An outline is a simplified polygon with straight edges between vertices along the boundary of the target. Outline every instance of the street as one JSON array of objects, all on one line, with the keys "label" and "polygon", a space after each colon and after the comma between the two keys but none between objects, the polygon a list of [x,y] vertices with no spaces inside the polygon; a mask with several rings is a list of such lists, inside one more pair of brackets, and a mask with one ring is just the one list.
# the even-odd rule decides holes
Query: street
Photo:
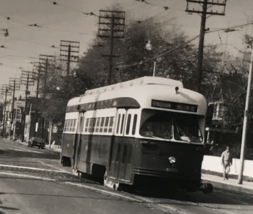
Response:
[{"label": "street", "polygon": [[53,213],[66,213],[70,214],[79,213],[119,214],[128,213],[185,213],[189,214],[198,213],[241,213],[252,213],[253,205],[253,193],[249,194],[236,192],[215,188],[213,193],[209,194],[203,194],[202,192],[192,193],[174,193],[156,192],[139,193],[119,192],[106,188],[91,180],[78,178],[71,174],[71,168],[64,168],[59,165],[59,153],[45,149],[30,148],[17,142],[12,142],[1,138],[0,143],[0,213],[28,214]]}]

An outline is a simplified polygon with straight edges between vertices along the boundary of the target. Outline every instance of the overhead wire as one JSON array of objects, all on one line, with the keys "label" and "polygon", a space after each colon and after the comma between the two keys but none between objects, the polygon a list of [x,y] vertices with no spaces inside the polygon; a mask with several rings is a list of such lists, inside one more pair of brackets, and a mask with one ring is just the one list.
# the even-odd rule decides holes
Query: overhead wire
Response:
[{"label": "overhead wire", "polygon": [[82,13],[84,15],[88,15],[88,14],[96,16],[99,16],[92,12],[86,12],[72,8],[69,7],[64,5],[65,4],[60,4],[56,1],[48,0],[44,0],[47,1],[49,3],[53,4],[53,5],[62,7],[67,9],[73,11],[80,13]]},{"label": "overhead wire", "polygon": [[198,38],[199,38],[200,35],[198,35],[196,36],[184,43],[173,49],[168,50],[163,52],[164,53],[158,54],[157,55],[150,58],[142,61],[141,63],[139,62],[134,63],[126,65],[117,65],[113,67],[116,68],[122,68],[135,66],[143,64],[150,61],[158,58],[166,54],[171,53],[187,45],[191,42]]},{"label": "overhead wire", "polygon": [[[140,63],[140,62],[133,63],[128,65],[117,65],[113,67],[117,68],[122,68],[136,66],[142,64],[143,64],[150,61],[155,59],[164,55],[172,52],[179,49],[180,48],[181,48],[186,45],[198,38],[201,35],[197,35],[199,36],[196,36],[189,40],[185,43],[171,50],[166,51],[151,58],[145,60]],[[229,32],[229,30],[242,27],[247,26],[253,24],[253,23],[246,23],[248,24],[244,24],[232,26],[228,28],[221,28],[217,30],[208,31],[205,33],[211,33],[223,30],[226,32],[226,31]]]}]

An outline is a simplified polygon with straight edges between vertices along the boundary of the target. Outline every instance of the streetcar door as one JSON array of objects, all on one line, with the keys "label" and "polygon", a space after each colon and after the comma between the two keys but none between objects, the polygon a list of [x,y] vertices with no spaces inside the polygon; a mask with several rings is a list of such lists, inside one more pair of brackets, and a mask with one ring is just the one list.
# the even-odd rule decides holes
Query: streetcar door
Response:
[{"label": "streetcar door", "polygon": [[126,116],[124,134],[124,142],[122,142],[121,146],[121,150],[122,150],[120,159],[121,159],[120,163],[119,178],[120,180],[129,181],[131,180],[132,176],[132,160],[133,146],[135,139],[136,128],[138,116],[138,110],[134,109],[129,109],[127,112]]},{"label": "streetcar door", "polygon": [[80,159],[80,153],[81,141],[83,128],[84,122],[84,114],[82,113],[80,113],[78,119],[77,130],[76,134],[76,138],[75,138],[76,140],[74,146],[74,156],[73,161],[74,159],[73,168],[74,170],[77,169],[78,163]]},{"label": "streetcar door", "polygon": [[124,109],[118,109],[117,116],[116,124],[114,132],[114,139],[112,155],[110,173],[110,177],[117,179],[119,178],[120,165],[121,159],[121,154],[123,149],[122,147],[124,140],[124,132],[126,117],[127,111]]}]

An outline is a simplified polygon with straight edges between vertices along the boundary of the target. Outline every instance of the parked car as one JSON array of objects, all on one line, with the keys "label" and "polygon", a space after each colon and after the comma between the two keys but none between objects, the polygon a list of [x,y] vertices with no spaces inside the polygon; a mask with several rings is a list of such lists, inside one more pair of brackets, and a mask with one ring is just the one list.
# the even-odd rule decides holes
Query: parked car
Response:
[{"label": "parked car", "polygon": [[38,148],[45,148],[45,142],[42,138],[36,137],[32,137],[28,142],[28,147],[38,146]]}]

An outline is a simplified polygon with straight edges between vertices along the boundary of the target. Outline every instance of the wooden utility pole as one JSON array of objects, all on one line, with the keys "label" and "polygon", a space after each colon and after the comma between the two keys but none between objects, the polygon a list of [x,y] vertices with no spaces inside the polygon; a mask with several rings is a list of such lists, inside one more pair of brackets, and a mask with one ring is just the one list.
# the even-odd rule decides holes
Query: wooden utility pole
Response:
[{"label": "wooden utility pole", "polygon": [[26,86],[25,93],[25,105],[22,116],[22,141],[24,141],[25,123],[26,115],[27,111],[27,107],[28,95],[30,94],[29,87],[30,86],[34,85],[34,83],[33,72],[29,71],[22,71],[21,78],[21,84]]},{"label": "wooden utility pole", "polygon": [[9,85],[5,84],[3,84],[1,90],[1,94],[4,95],[5,99],[4,99],[3,114],[3,133],[5,133],[6,125],[7,121],[6,120],[6,112],[7,100],[7,96],[10,95]]},{"label": "wooden utility pole", "polygon": [[40,62],[34,62],[33,72],[34,74],[34,80],[37,81],[36,86],[36,93],[35,110],[35,131],[34,129],[35,133],[36,138],[37,137],[38,129],[38,103],[39,93],[39,89],[41,74],[41,67]]},{"label": "wooden utility pole", "polygon": [[125,12],[123,11],[118,11],[100,10],[99,21],[99,26],[98,37],[105,38],[110,38],[110,53],[109,55],[105,54],[102,55],[109,58],[109,65],[108,76],[107,80],[108,84],[111,84],[111,78],[113,66],[113,58],[119,56],[113,55],[113,53],[114,39],[119,38],[124,38],[125,18]]},{"label": "wooden utility pole", "polygon": [[[43,73],[44,77],[43,82],[44,86],[43,87],[43,98],[45,101],[46,97],[46,92],[47,78],[50,66],[51,65],[53,65],[55,69],[55,56],[49,55],[40,54],[39,62],[40,68],[40,72]],[[45,120],[46,119],[42,118],[42,122],[41,127],[42,127],[41,134],[41,138],[45,137],[44,136],[44,128]]]},{"label": "wooden utility pole", "polygon": [[[15,126],[14,122],[14,118],[15,106],[14,108],[15,100],[15,93],[17,89],[20,89],[20,79],[14,78],[10,78],[9,81],[9,86],[12,91],[13,95],[12,93],[12,101],[11,116],[11,124],[12,130],[14,130],[14,126]],[[13,131],[13,139],[15,139],[15,136]]]},{"label": "wooden utility pole", "polygon": [[[224,2],[219,2],[219,0],[207,1],[209,0],[186,0],[187,2],[187,6],[186,10],[189,14],[193,13],[197,13],[201,15],[200,35],[199,42],[198,52],[197,77],[197,91],[200,92],[201,88],[202,72],[203,56],[204,44],[204,40],[206,29],[205,30],[207,15],[225,15],[226,0],[222,1]],[[223,7],[223,11],[221,12],[210,10],[211,6],[212,8],[214,6],[219,7]],[[193,6],[190,10],[190,5],[191,3],[196,4],[201,6],[200,10],[199,8],[195,9]]]},{"label": "wooden utility pole", "polygon": [[[80,42],[73,41],[61,40],[60,43],[60,60],[62,61],[66,61],[67,63],[67,76],[69,76],[70,72],[70,66],[71,62],[76,63],[79,61],[79,56]],[[67,54],[64,53],[68,52],[67,53]]]}]

